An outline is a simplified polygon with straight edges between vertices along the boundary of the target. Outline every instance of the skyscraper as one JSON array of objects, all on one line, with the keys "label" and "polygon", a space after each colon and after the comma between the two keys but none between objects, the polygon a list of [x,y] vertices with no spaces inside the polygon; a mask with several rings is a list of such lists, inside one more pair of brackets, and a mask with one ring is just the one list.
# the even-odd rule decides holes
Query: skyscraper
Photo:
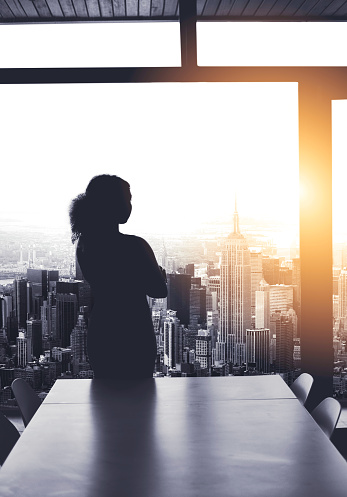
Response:
[{"label": "skyscraper", "polygon": [[258,249],[252,249],[250,252],[251,276],[251,289],[252,293],[251,300],[251,312],[252,316],[255,316],[256,308],[256,298],[255,294],[259,289],[259,284],[262,279],[262,252]]},{"label": "skyscraper", "polygon": [[338,317],[342,318],[346,317],[347,313],[347,270],[345,269],[343,270],[342,270],[339,276],[338,283],[338,294],[339,298]]},{"label": "skyscraper", "polygon": [[239,224],[239,217],[235,200],[234,225],[234,230],[225,241],[222,248],[221,267],[221,294],[220,298],[221,308],[221,320],[220,341],[226,343],[226,360],[239,365],[245,362],[246,358],[246,330],[251,328],[251,274],[250,255],[247,242],[244,236],[240,233]]},{"label": "skyscraper", "polygon": [[206,287],[200,287],[197,285],[192,285],[190,292],[190,311],[189,324],[201,324],[204,326],[206,322]]},{"label": "skyscraper", "polygon": [[74,294],[57,293],[56,300],[56,308],[57,330],[57,337],[60,341],[62,347],[66,347],[70,345],[70,336],[73,329],[77,321],[77,313],[78,309],[77,300],[77,296]]},{"label": "skyscraper", "polygon": [[270,298],[269,285],[263,285],[261,290],[255,292],[255,303],[256,301],[255,310],[255,328],[260,329],[265,328],[269,328],[270,322]]},{"label": "skyscraper", "polygon": [[294,341],[293,343],[295,322],[295,313],[276,311],[270,315],[270,328],[271,336],[276,336],[276,349],[275,368],[275,372],[280,373],[287,373],[293,370],[294,365],[293,361]]},{"label": "skyscraper", "polygon": [[43,301],[47,299],[48,285],[47,270],[38,269],[34,269],[28,268],[27,271],[27,278],[32,284],[32,297],[39,296],[43,297]]},{"label": "skyscraper", "polygon": [[18,324],[20,328],[26,329],[27,313],[28,306],[27,303],[27,285],[28,281],[27,278],[21,278],[16,278],[13,283],[13,302],[14,306],[15,314],[18,320]]},{"label": "skyscraper", "polygon": [[167,275],[167,284],[168,290],[167,305],[167,309],[171,309],[177,311],[177,317],[183,325],[188,325],[189,321],[190,299],[191,275],[174,273]]},{"label": "skyscraper", "polygon": [[73,374],[77,376],[81,371],[89,370],[90,368],[87,357],[87,327],[85,319],[83,313],[83,307],[81,307],[77,322],[71,333],[71,350],[72,358]]},{"label": "skyscraper", "polygon": [[19,367],[24,367],[28,364],[27,363],[31,361],[31,359],[30,344],[28,347],[28,340],[25,334],[25,330],[21,329],[18,334],[17,341],[16,339],[17,345],[17,362]]},{"label": "skyscraper", "polygon": [[249,365],[253,363],[257,372],[268,373],[270,372],[270,329],[247,329],[247,364]]},{"label": "skyscraper", "polygon": [[180,323],[180,320],[176,316],[176,311],[168,310],[167,312],[167,316],[164,321],[164,364],[169,368],[174,367],[182,362],[183,350],[183,327]]},{"label": "skyscraper", "polygon": [[43,354],[42,341],[42,320],[37,320],[31,319],[27,321],[27,330],[28,348],[30,345],[30,354],[39,360],[41,354]]},{"label": "skyscraper", "polygon": [[210,372],[212,361],[212,356],[211,337],[208,331],[204,330],[199,330],[198,335],[196,339],[196,359],[200,364],[202,369],[208,369]]}]

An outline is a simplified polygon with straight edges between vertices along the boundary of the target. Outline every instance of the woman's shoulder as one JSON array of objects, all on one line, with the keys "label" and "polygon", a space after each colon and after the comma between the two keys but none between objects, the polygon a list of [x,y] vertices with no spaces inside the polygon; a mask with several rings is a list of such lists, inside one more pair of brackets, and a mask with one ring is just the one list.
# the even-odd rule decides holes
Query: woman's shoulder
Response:
[{"label": "woman's shoulder", "polygon": [[128,243],[131,244],[138,246],[140,246],[144,247],[149,246],[148,242],[144,239],[138,236],[125,234],[122,234],[123,239]]}]

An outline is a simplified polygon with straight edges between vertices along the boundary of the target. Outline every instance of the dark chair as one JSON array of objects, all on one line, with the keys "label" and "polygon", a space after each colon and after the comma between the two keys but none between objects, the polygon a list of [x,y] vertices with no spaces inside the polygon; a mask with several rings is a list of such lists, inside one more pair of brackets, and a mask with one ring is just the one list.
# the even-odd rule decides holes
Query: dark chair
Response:
[{"label": "dark chair", "polygon": [[30,386],[27,382],[20,378],[17,378],[12,382],[11,387],[22,415],[23,420],[25,427],[29,423],[32,418],[41,404],[41,401],[38,396]]},{"label": "dark chair", "polygon": [[293,392],[301,403],[304,406],[308,396],[313,383],[313,378],[310,374],[306,373],[302,373],[293,383],[291,386],[291,388]]},{"label": "dark chair", "polygon": [[331,397],[327,397],[322,401],[320,403],[311,413],[312,416],[323,431],[327,436],[330,439],[333,433],[339,419],[341,411],[341,406],[339,402],[335,399]]},{"label": "dark chair", "polygon": [[3,465],[7,457],[16,443],[20,436],[19,433],[13,424],[0,412],[0,465]]}]

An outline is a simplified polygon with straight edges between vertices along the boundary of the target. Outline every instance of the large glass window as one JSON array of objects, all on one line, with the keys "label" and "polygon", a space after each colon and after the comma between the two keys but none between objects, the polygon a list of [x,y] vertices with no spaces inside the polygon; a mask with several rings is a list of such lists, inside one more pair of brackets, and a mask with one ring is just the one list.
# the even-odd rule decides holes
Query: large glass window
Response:
[{"label": "large glass window", "polygon": [[334,391],[336,396],[342,401],[346,402],[347,398],[347,351],[346,347],[347,337],[347,227],[346,220],[347,204],[345,192],[345,187],[347,180],[346,160],[345,139],[347,131],[347,100],[337,100],[332,102],[333,122],[333,238],[333,296],[334,330]]},{"label": "large glass window", "polygon": [[139,22],[137,23],[77,23],[0,25],[0,68],[8,68],[19,67],[23,68],[78,67],[147,67],[180,66],[180,46],[179,23],[169,22]]},{"label": "large glass window", "polygon": [[[242,374],[249,371],[255,374],[277,372],[290,380],[299,364],[300,312],[300,267],[298,235],[298,162],[297,83],[151,83],[146,84],[28,85],[5,85],[1,87],[4,96],[1,123],[3,168],[1,225],[3,229],[1,269],[3,284],[3,307],[9,312],[12,278],[22,276],[33,284],[31,269],[59,270],[59,277],[76,277],[74,250],[69,238],[68,206],[72,198],[83,191],[92,176],[103,173],[116,174],[130,182],[133,198],[133,213],[123,232],[141,235],[150,242],[160,263],[168,272],[169,297],[166,301],[150,300],[159,351],[157,373],[175,375]],[[43,319],[46,332],[42,353],[50,342],[56,361],[65,360],[68,352],[61,351],[48,332],[54,320],[52,305],[41,297],[32,308],[36,320]],[[235,311],[242,322],[239,329],[233,329],[226,313],[222,330],[222,314],[231,301],[233,292],[238,294]],[[70,365],[71,374],[88,374],[88,365],[77,373]],[[49,362],[52,352],[42,362]],[[14,290],[20,292],[19,282]]]},{"label": "large glass window", "polygon": [[347,39],[347,35],[344,23],[332,22],[242,22],[238,23],[208,22],[198,22],[197,27],[198,55],[198,64],[202,66],[340,66],[347,65],[347,55],[344,49]]}]

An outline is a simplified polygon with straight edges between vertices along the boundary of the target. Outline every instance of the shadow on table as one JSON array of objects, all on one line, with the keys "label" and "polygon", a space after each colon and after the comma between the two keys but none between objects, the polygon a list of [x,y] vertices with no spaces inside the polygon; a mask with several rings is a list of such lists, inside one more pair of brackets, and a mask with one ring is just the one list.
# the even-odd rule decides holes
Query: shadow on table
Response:
[{"label": "shadow on table", "polygon": [[[153,475],[157,474],[153,466],[157,465],[154,447],[155,438],[156,385],[153,379],[123,381],[111,380],[103,385],[106,397],[102,403],[100,399],[97,380],[92,382],[90,396],[93,421],[93,435],[94,460],[90,476],[90,490],[87,497],[103,496],[103,497],[119,495],[136,496],[153,496]],[[99,400],[93,403],[94,398]]]}]

